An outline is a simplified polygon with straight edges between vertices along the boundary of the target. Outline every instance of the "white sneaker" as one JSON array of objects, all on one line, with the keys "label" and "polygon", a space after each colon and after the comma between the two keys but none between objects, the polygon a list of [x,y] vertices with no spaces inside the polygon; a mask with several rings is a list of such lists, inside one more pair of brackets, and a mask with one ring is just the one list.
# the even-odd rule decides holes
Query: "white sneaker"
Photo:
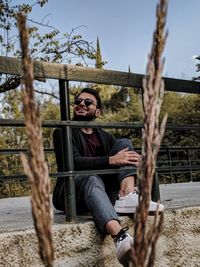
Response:
[{"label": "white sneaker", "polygon": [[[137,192],[132,192],[127,195],[123,197],[121,197],[117,200],[116,201],[114,207],[116,212],[119,213],[135,213],[138,206],[139,200],[138,201],[139,194],[138,196]],[[149,208],[149,212],[155,212],[157,209],[157,204],[158,206],[158,211],[161,212],[164,210],[164,206],[161,204],[156,202],[150,201]]]},{"label": "white sneaker", "polygon": [[124,234],[120,236],[116,243],[116,256],[119,262],[124,266],[128,266],[130,258],[131,247],[133,244],[133,237],[131,237],[128,233],[124,233]]}]

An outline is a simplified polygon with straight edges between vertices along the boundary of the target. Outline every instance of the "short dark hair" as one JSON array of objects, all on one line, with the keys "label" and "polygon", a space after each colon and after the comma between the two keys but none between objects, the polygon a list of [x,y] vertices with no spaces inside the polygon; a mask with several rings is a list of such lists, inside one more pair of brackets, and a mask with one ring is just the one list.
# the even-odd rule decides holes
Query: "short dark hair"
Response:
[{"label": "short dark hair", "polygon": [[97,108],[102,109],[102,104],[100,96],[98,92],[99,91],[94,90],[96,89],[90,88],[83,88],[81,91],[76,97],[79,97],[80,94],[86,92],[84,93],[88,93],[92,95],[96,98],[97,102]]}]

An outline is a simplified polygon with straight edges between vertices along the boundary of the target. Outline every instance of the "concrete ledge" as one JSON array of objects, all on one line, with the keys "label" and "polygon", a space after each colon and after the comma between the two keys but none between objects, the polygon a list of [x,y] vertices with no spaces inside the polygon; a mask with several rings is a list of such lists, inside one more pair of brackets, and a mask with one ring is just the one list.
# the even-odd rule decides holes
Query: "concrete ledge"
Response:
[{"label": "concrete ledge", "polygon": [[[108,267],[121,266],[117,261],[115,257],[115,249],[112,241],[110,237],[102,238],[97,232],[95,227],[92,221],[87,221],[79,223],[54,225],[53,229],[54,233],[54,242],[56,258],[55,266],[59,267],[66,266],[72,267],[85,266],[101,266]],[[200,207],[191,207],[174,210],[169,210],[165,212],[165,217],[164,230],[157,247],[157,254],[156,267],[162,267],[171,266],[175,267],[182,266],[180,267],[188,266],[192,267],[196,266],[200,266]],[[30,230],[18,231],[0,234],[0,266],[15,267],[43,266],[38,256],[37,249],[37,240],[33,229]],[[132,218],[122,217],[122,225],[129,225],[131,232],[133,229],[133,222]],[[149,224],[152,220],[152,217],[149,217]]]},{"label": "concrete ledge", "polygon": [[[157,250],[156,267],[195,267],[200,266],[200,198],[199,194],[200,188],[200,183],[190,183],[163,185],[160,185],[162,201],[166,208],[165,214],[164,229],[158,243]],[[115,249],[111,238],[107,236],[104,240],[97,232],[91,217],[78,217],[77,223],[66,223],[64,215],[55,211],[53,231],[55,252],[56,259],[55,266],[60,267],[98,266],[103,267],[121,266],[117,261],[115,257]],[[38,255],[38,250],[37,239],[34,232],[30,206],[30,202],[27,196],[22,198],[0,199],[0,267],[37,267],[43,266]],[[122,217],[122,225],[128,225],[133,233],[133,219],[128,217]],[[150,224],[153,217],[149,217]]]},{"label": "concrete ledge", "polygon": [[[115,252],[113,242],[111,238],[107,236],[104,240],[97,231],[92,221],[86,221],[88,222],[54,225],[53,230],[55,253],[56,258],[55,265],[60,267],[65,266],[75,267],[76,266],[121,266],[115,259]],[[39,258],[38,253],[37,239],[34,230],[17,231],[6,233],[0,233],[0,266],[18,267],[43,266]],[[131,218],[124,217],[121,223],[131,226],[132,222]]]},{"label": "concrete ledge", "polygon": [[162,235],[158,242],[156,267],[195,267],[200,266],[200,219],[200,206],[198,207],[191,207],[172,210],[165,212],[164,230]]}]

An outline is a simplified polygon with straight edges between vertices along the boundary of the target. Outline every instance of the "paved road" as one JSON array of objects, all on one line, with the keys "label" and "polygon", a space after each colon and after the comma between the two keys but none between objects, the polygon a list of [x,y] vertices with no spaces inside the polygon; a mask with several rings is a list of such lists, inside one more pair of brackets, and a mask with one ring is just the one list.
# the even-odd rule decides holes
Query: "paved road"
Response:
[{"label": "paved road", "polygon": [[[21,197],[19,198],[14,198],[0,199],[0,232],[3,232],[19,230],[24,230],[32,228],[33,226],[30,203],[29,197]],[[174,184],[160,185],[161,202],[165,205],[166,209],[170,209],[177,208],[193,206],[200,206],[200,182],[190,182],[188,183]],[[56,224],[65,222],[65,217],[62,213],[55,212],[54,221],[55,225]]]},{"label": "paved road", "polygon": [[188,183],[181,183],[171,184],[163,185],[165,184],[160,185],[160,188],[161,202],[165,205],[166,209],[171,209],[184,207],[199,206],[200,206],[200,182],[190,182]]}]

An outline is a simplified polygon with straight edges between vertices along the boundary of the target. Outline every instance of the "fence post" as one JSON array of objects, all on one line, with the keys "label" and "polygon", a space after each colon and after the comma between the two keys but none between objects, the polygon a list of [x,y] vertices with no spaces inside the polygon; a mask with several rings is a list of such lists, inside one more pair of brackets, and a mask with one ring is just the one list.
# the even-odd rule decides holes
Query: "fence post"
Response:
[{"label": "fence post", "polygon": [[187,158],[189,165],[190,180],[190,182],[193,182],[193,178],[191,164],[190,151],[190,149],[188,148],[186,149],[187,153]]},{"label": "fence post", "polygon": [[[71,221],[76,219],[76,207],[75,190],[74,177],[72,176],[71,176],[63,178],[65,179],[65,211],[66,219],[67,221]],[[72,134],[71,127],[72,126],[68,125],[62,127],[62,139],[63,137],[62,144],[63,142],[64,171],[73,171],[74,169],[73,155],[72,140]],[[70,111],[69,90],[68,81],[63,80],[59,80],[60,105],[61,119],[61,120],[70,121]]]},{"label": "fence post", "polygon": [[160,200],[160,193],[159,184],[158,177],[158,173],[156,170],[154,176],[153,181],[151,195],[152,200],[156,202]]},{"label": "fence post", "polygon": [[[171,151],[169,147],[167,147],[167,148],[168,162],[170,167],[172,167],[171,153]],[[170,172],[171,183],[173,183],[173,177],[171,169]]]}]

